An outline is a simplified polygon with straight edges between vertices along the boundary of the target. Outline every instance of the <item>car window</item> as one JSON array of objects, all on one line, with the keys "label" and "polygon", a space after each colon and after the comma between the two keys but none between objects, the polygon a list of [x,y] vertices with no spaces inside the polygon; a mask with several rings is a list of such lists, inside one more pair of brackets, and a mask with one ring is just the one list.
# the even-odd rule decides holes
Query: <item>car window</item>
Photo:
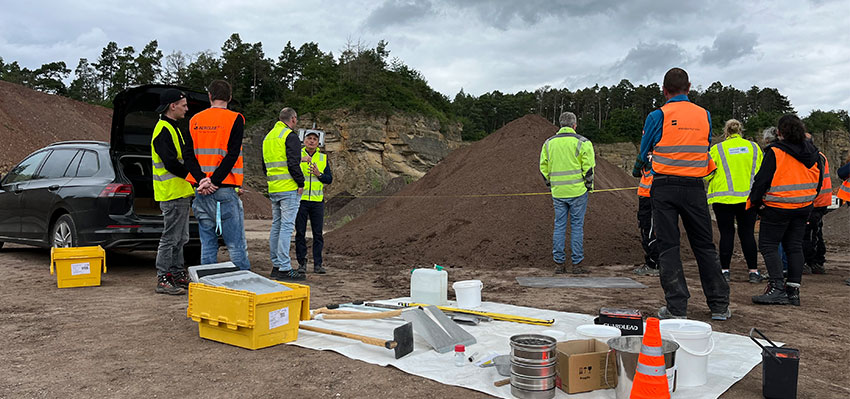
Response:
[{"label": "car window", "polygon": [[81,158],[86,151],[78,151],[72,160],[70,164],[65,172],[64,177],[72,177],[76,176],[77,170],[79,166]]},{"label": "car window", "polygon": [[41,151],[27,158],[10,171],[4,181],[4,184],[16,183],[31,180],[34,178],[39,166],[50,151]]},{"label": "car window", "polygon": [[63,177],[71,161],[79,150],[76,149],[56,149],[50,154],[39,172],[37,178],[50,179]]},{"label": "car window", "polygon": [[90,151],[83,151],[83,155],[76,174],[77,177],[88,177],[92,176],[98,172],[100,167],[98,157],[96,152]]}]

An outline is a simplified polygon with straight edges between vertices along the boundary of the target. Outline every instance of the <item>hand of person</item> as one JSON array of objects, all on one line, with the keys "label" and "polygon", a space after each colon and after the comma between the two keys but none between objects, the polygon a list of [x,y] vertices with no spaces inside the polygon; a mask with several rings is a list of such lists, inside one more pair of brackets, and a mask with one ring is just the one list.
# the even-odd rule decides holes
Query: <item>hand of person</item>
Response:
[{"label": "hand of person", "polygon": [[303,155],[301,159],[301,162],[311,162],[311,157],[307,155]]},{"label": "hand of person", "polygon": [[299,187],[297,190],[297,193],[300,197],[303,193],[304,189],[303,187]]},{"label": "hand of person", "polygon": [[310,173],[313,175],[318,177],[321,173],[315,163],[311,163],[310,166]]}]

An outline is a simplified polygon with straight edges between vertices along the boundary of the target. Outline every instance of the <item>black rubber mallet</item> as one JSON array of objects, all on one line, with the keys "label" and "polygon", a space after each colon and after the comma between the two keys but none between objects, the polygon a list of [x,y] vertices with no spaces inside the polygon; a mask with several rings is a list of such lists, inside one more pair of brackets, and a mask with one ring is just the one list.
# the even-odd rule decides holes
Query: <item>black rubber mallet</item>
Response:
[{"label": "black rubber mallet", "polygon": [[413,339],[413,326],[411,322],[398,327],[393,330],[393,340],[387,340],[328,329],[300,324],[298,328],[310,331],[357,340],[364,343],[394,350],[395,358],[398,359],[412,352],[414,348]]}]

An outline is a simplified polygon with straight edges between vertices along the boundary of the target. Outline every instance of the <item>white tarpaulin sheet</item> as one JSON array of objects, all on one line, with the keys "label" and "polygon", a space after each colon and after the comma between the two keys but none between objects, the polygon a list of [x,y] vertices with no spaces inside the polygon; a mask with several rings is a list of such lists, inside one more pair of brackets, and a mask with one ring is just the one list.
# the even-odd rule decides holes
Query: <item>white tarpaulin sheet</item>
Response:
[{"label": "white tarpaulin sheet", "polygon": [[[393,351],[357,341],[304,330],[300,330],[297,340],[289,344],[317,350],[332,350],[350,358],[382,366],[391,365],[403,371],[446,384],[464,387],[504,398],[512,398],[509,385],[494,387],[493,382],[507,378],[498,374],[494,367],[480,368],[468,362],[464,367],[455,367],[453,352],[441,354],[434,351],[421,336],[415,335],[414,352],[400,359],[395,359]],[[482,356],[490,352],[510,354],[509,338],[515,334],[540,333],[550,328],[567,334],[564,340],[581,339],[576,333],[576,327],[585,324],[592,324],[593,316],[488,302],[484,302],[476,310],[549,320],[554,318],[555,322],[551,327],[498,321],[483,322],[476,326],[466,325],[461,326],[478,340],[466,349],[467,356],[477,352]],[[761,349],[746,336],[714,332],[715,348],[709,356],[708,384],[697,387],[678,387],[672,398],[715,398],[719,396],[761,362]],[[313,320],[300,322],[304,324],[379,338],[392,339],[392,330],[405,322],[399,318],[381,320]],[[556,388],[556,398],[615,398],[614,388],[570,395]],[[391,304],[409,301],[409,297],[377,302]],[[449,306],[455,306],[453,301]]]}]

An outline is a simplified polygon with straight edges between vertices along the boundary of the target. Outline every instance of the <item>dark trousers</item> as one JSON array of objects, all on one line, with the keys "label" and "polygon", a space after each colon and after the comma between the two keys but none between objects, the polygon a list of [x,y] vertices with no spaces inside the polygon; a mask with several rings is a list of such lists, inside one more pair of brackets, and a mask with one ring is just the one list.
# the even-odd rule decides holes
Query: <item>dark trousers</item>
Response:
[{"label": "dark trousers", "polygon": [[826,209],[825,207],[815,207],[809,214],[802,243],[805,263],[812,264],[818,264],[822,265],[825,261],[826,248],[823,238],[823,219]]},{"label": "dark trousers", "polygon": [[783,267],[778,248],[781,243],[788,259],[788,282],[801,283],[802,269],[804,261],[802,245],[806,222],[812,207],[800,208],[802,209],[782,209],[770,207],[765,207],[759,214],[761,219],[758,245],[764,259],[770,280],[777,286],[783,286]]},{"label": "dark trousers", "polygon": [[746,203],[731,204],[715,203],[712,205],[716,218],[718,229],[720,233],[719,250],[719,256],[720,264],[722,269],[729,269],[733,252],[736,222],[737,222],[737,232],[741,245],[742,251],[749,269],[757,269],[757,263],[758,251],[754,235],[754,228],[757,218],[757,214],[755,209],[746,210]]},{"label": "dark trousers", "polygon": [[697,263],[702,287],[707,300],[708,306],[713,313],[726,312],[729,302],[729,287],[723,277],[712,238],[712,230],[705,189],[701,178],[696,178],[656,175],[651,190],[653,216],[658,242],[661,285],[665,293],[667,308],[673,315],[687,316],[687,302],[690,296],[687,286],[680,256],[680,239],[679,220],[680,216]]},{"label": "dark trousers", "polygon": [[295,239],[296,259],[300,265],[306,265],[307,261],[306,228],[308,218],[309,219],[313,238],[312,250],[313,254],[313,262],[314,268],[322,265],[323,235],[323,228],[324,206],[323,202],[309,201],[301,201],[295,221]]},{"label": "dark trousers", "polygon": [[659,257],[655,227],[652,220],[652,203],[651,198],[640,196],[637,216],[641,237],[641,242],[645,255],[645,265],[654,269],[658,269],[658,257]]}]

